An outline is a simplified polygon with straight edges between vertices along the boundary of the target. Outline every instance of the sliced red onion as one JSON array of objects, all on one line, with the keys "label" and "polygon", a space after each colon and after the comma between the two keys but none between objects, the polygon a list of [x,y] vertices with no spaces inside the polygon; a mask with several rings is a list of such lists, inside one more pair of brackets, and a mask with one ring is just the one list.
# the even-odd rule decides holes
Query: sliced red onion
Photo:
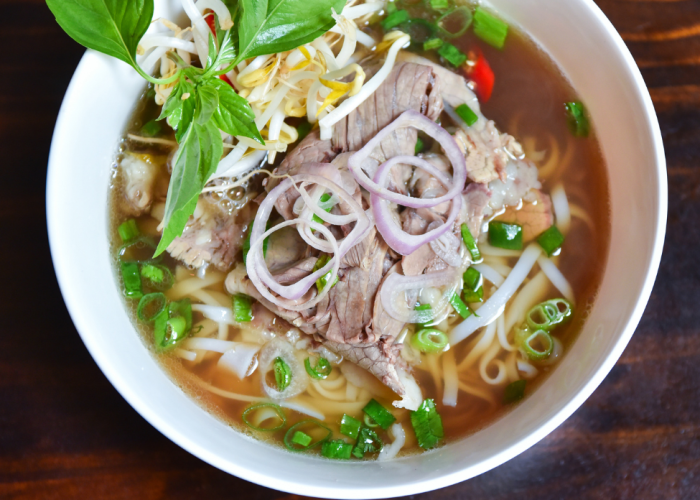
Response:
[{"label": "sliced red onion", "polygon": [[[444,261],[444,262],[453,267],[460,267],[463,262],[463,255],[461,251],[462,241],[454,235],[452,231],[447,231],[438,238],[430,242],[430,246],[434,253]],[[428,230],[439,225],[439,222],[435,221],[428,226]]]},{"label": "sliced red onion", "polygon": [[[390,274],[385,280],[381,288],[380,295],[383,307],[390,316],[398,321],[409,323],[427,323],[432,321],[442,313],[444,309],[449,303],[450,298],[460,284],[460,268],[451,268],[438,272],[409,277],[396,273]],[[447,286],[439,303],[430,310],[417,311],[410,308],[406,298],[406,291],[418,291],[427,287],[441,287]]]},{"label": "sliced red onion", "polygon": [[[394,203],[413,208],[429,208],[451,200],[464,189],[467,177],[467,173],[465,159],[453,137],[443,128],[416,111],[410,110],[400,115],[396,120],[383,129],[362,148],[348,159],[348,168],[354,175],[358,183],[373,194]],[[379,182],[370,180],[361,168],[363,163],[389,134],[395,130],[408,127],[413,127],[426,133],[440,144],[452,165],[453,171],[452,177],[446,184],[441,181],[448,177],[430,164],[430,168],[422,164],[424,160],[414,157],[397,157],[390,159],[391,165],[398,163],[407,163],[421,168],[437,178],[450,190],[443,196],[429,199],[415,198],[390,191]],[[416,160],[421,160],[421,164],[417,164]]]}]

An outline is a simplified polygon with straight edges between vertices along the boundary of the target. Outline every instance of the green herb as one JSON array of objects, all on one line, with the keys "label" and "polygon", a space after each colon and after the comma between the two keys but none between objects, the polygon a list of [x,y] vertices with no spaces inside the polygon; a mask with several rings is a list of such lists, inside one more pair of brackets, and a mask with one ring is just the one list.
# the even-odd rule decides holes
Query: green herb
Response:
[{"label": "green herb", "polygon": [[381,23],[384,30],[389,30],[409,20],[409,13],[405,10],[397,10],[386,17]]},{"label": "green herb", "polygon": [[242,294],[235,294],[232,298],[232,309],[234,317],[234,321],[240,323],[252,321],[253,318],[251,304],[251,299],[249,296]]},{"label": "green herb", "polygon": [[544,249],[548,256],[552,256],[562,245],[564,241],[564,237],[556,226],[553,225],[537,237],[537,241],[542,248]]},{"label": "green herb", "polygon": [[443,44],[444,43],[442,39],[438,38],[432,38],[423,43],[423,50],[426,51],[440,48]]},{"label": "green herb", "polygon": [[461,233],[467,249],[470,253],[473,262],[477,262],[481,261],[481,255],[475,240],[468,227],[467,224],[461,224]]},{"label": "green herb", "polygon": [[334,459],[350,459],[353,445],[341,440],[331,440],[323,443],[322,450],[322,455],[327,458]]},{"label": "green herb", "polygon": [[508,32],[508,24],[489,13],[480,7],[477,7],[473,17],[474,21],[474,31],[475,35],[496,48],[502,49],[504,45]]},{"label": "green herb", "polygon": [[567,117],[567,123],[572,134],[577,137],[588,137],[590,130],[590,125],[584,105],[580,102],[567,102],[565,106]]},{"label": "green herb", "polygon": [[315,367],[312,368],[310,358],[306,358],[304,362],[307,373],[313,378],[319,380],[327,378],[331,372],[332,368],[328,360],[322,357],[320,357],[316,363]]},{"label": "green herb", "polygon": [[513,250],[520,250],[523,248],[522,227],[516,224],[509,224],[499,221],[493,221],[489,223],[489,243],[495,247]]},{"label": "green herb", "polygon": [[473,314],[465,303],[461,298],[458,293],[453,293],[450,299],[450,302],[456,312],[464,319],[465,319]]},{"label": "green herb", "polygon": [[290,385],[292,378],[292,372],[289,366],[281,357],[277,357],[274,361],[273,366],[275,379],[278,391],[282,392]]},{"label": "green herb", "polygon": [[356,444],[353,448],[352,453],[356,458],[363,458],[365,453],[375,453],[380,451],[383,447],[383,443],[376,432],[366,427],[362,427],[359,431]]},{"label": "green herb", "polygon": [[153,321],[167,308],[167,299],[163,293],[158,292],[144,295],[140,300],[137,309],[137,316],[140,320],[148,323]]},{"label": "green herb", "polygon": [[425,399],[416,412],[411,412],[410,418],[419,446],[425,449],[433,449],[444,436],[444,431],[442,421],[440,416],[436,410],[434,400],[430,399]]},{"label": "green herb", "polygon": [[466,104],[462,104],[455,108],[455,111],[458,115],[466,124],[466,125],[470,127],[475,124],[478,120],[478,115]]},{"label": "green herb", "polygon": [[447,335],[443,332],[434,328],[424,328],[415,333],[411,338],[411,345],[418,350],[425,353],[433,353],[442,352],[448,344],[449,341]]},{"label": "green herb", "polygon": [[463,52],[453,45],[447,42],[445,42],[438,51],[438,54],[446,60],[455,67],[458,67],[465,63],[468,57]]},{"label": "green herb", "polygon": [[297,128],[298,138],[298,142],[302,141],[309,133],[312,129],[314,127],[307,121],[303,121]]},{"label": "green herb", "polygon": [[124,285],[124,292],[126,297],[131,298],[141,298],[143,295],[142,287],[138,263],[132,262],[121,262],[120,267],[122,277]]},{"label": "green herb", "polygon": [[[291,451],[305,451],[315,447],[329,439],[332,434],[330,429],[318,421],[311,419],[307,419],[299,422],[290,427],[286,433],[284,439],[285,446]],[[327,431],[322,438],[312,442],[313,437],[309,434],[317,435],[316,429]],[[303,436],[308,436],[309,439],[307,444],[303,444],[308,439]],[[297,438],[298,433],[302,435],[301,437]],[[306,432],[299,430],[305,428]]]},{"label": "green herb", "polygon": [[373,419],[382,429],[387,429],[397,420],[390,412],[374,399],[371,399],[363,409],[363,412]]},{"label": "green herb", "polygon": [[513,382],[506,387],[504,391],[503,402],[505,404],[510,404],[523,399],[526,386],[526,380],[518,380]]},{"label": "green herb", "polygon": [[340,425],[340,433],[346,436],[353,438],[357,438],[362,424],[360,421],[346,414],[343,414]]},{"label": "green herb", "polygon": [[136,222],[134,219],[130,219],[122,223],[118,228],[118,233],[123,243],[128,243],[132,241],[140,235],[140,233]]},{"label": "green herb", "polygon": [[[242,419],[245,424],[255,430],[265,432],[273,432],[282,429],[286,423],[286,415],[279,405],[272,403],[262,402],[264,403],[257,403],[250,406],[245,409],[242,415]],[[273,427],[262,427],[254,425],[249,421],[249,416],[260,410],[265,408],[269,408],[273,409],[276,415],[279,420],[279,424]]]}]

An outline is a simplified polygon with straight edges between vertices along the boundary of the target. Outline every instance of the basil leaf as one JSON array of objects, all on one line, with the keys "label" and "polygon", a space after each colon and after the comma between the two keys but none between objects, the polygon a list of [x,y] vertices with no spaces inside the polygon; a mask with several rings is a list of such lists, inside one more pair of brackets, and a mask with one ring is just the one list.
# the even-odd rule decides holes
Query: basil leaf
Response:
[{"label": "basil leaf", "polygon": [[222,66],[227,66],[236,59],[236,50],[235,43],[231,34],[231,30],[224,32],[224,33],[218,53],[216,53],[216,57],[212,59],[212,55],[215,52],[212,50],[213,40],[210,36],[210,42],[209,55],[203,76],[207,78],[214,75],[224,74],[230,70],[229,66],[222,70],[218,70]]},{"label": "basil leaf", "polygon": [[164,226],[163,234],[155,253],[154,257],[165,251],[172,241],[181,235],[190,217],[194,212],[200,194],[204,186],[216,169],[223,153],[223,143],[219,130],[211,120],[204,125],[200,125],[195,121],[191,121],[185,132],[174,159],[172,173],[168,191],[163,222]]},{"label": "basil leaf", "polygon": [[197,87],[197,111],[196,123],[200,125],[205,125],[211,118],[219,106],[219,95],[217,90],[214,86],[207,84]]},{"label": "basil leaf", "polygon": [[[194,118],[196,102],[195,91],[195,86],[185,79],[181,78],[174,88],[164,105],[158,120],[166,118],[168,123],[176,132],[176,139],[179,144]],[[189,94],[189,97],[183,100],[183,96]]]},{"label": "basil leaf", "polygon": [[213,122],[217,127],[225,132],[234,136],[244,136],[255,140],[261,144],[265,144],[254,121],[255,116],[247,100],[237,94],[231,86],[222,80],[216,79],[209,84],[217,88],[219,99],[219,105],[213,116]]},{"label": "basil leaf", "polygon": [[122,60],[133,67],[143,76],[143,72],[135,60],[138,44],[148,28],[153,18],[154,4],[153,0],[47,0],[47,5],[54,15],[58,23],[69,36],[82,45]]},{"label": "basil leaf", "polygon": [[345,0],[239,0],[240,15],[237,23],[239,34],[239,53],[236,62],[247,58],[290,50],[316,39],[334,26],[336,22],[332,17],[331,7],[340,15],[345,4]]}]

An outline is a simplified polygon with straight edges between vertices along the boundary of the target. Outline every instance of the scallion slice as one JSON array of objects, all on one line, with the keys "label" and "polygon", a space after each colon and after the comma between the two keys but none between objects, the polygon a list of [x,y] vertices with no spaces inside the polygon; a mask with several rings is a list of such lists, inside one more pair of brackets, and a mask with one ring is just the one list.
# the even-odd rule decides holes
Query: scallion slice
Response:
[{"label": "scallion slice", "polygon": [[543,330],[549,332],[559,325],[567,321],[571,318],[573,311],[571,303],[562,298],[557,298],[546,301],[539,304],[530,309],[526,315],[526,324],[532,331],[539,330]]},{"label": "scallion slice", "polygon": [[189,335],[192,325],[192,313],[190,299],[182,299],[184,300],[169,303],[167,310],[162,311],[155,319],[154,328],[154,341],[157,351],[166,351],[172,349]]},{"label": "scallion slice", "polygon": [[314,367],[311,366],[311,362],[310,358],[306,358],[304,362],[307,373],[313,378],[319,380],[326,379],[332,371],[332,367],[329,362],[326,358],[320,357],[317,361]]},{"label": "scallion slice", "polygon": [[[253,222],[251,222],[247,236],[243,243],[242,248],[243,262],[246,263],[247,255],[250,249],[251,244],[250,239],[252,233],[253,227]],[[263,256],[266,257],[268,247],[269,243],[269,237],[264,240],[263,245]],[[267,228],[269,229],[269,224]]]},{"label": "scallion slice", "polygon": [[287,363],[280,356],[274,359],[273,366],[275,379],[278,391],[282,392],[290,385],[292,378],[292,373],[291,369]]},{"label": "scallion slice", "polygon": [[366,427],[362,427],[359,431],[356,444],[353,448],[352,453],[356,458],[363,458],[365,453],[375,453],[380,451],[383,447],[383,443],[376,432]]},{"label": "scallion slice", "polygon": [[478,303],[483,302],[483,296],[484,292],[483,287],[483,279],[481,273],[473,267],[469,267],[463,276],[464,284],[464,289],[463,294],[465,302],[470,303]]},{"label": "scallion slice", "polygon": [[[333,433],[330,429],[316,420],[308,419],[299,422],[290,427],[286,433],[284,439],[285,446],[291,451],[305,451],[315,447],[328,440]],[[312,435],[317,435],[317,429],[326,431],[324,436],[314,442]],[[306,436],[310,439],[307,444],[303,444],[300,440],[304,441],[308,440],[302,436]],[[297,434],[302,434],[301,438],[296,439]],[[302,431],[303,428],[306,432]]]},{"label": "scallion slice", "polygon": [[572,134],[577,137],[588,137],[590,132],[590,125],[584,105],[580,102],[567,102],[565,106],[567,117],[567,123]]},{"label": "scallion slice", "polygon": [[540,329],[533,332],[528,326],[524,325],[520,328],[516,328],[515,338],[515,342],[523,353],[531,360],[536,361],[540,361],[548,358],[552,353],[554,345],[552,337],[547,331]]},{"label": "scallion slice", "polygon": [[169,317],[174,318],[172,317],[180,316],[184,318],[186,322],[186,332],[188,335],[192,325],[192,310],[191,303],[190,299],[186,298],[179,301],[174,301],[169,303],[168,309]]},{"label": "scallion slice", "polygon": [[468,227],[467,224],[461,224],[461,230],[462,236],[466,247],[470,254],[474,263],[480,262],[482,258],[479,250],[475,240]]},{"label": "scallion slice", "polygon": [[489,13],[480,7],[477,7],[473,16],[474,24],[474,31],[475,35],[487,43],[497,48],[503,49],[508,32],[508,24]]},{"label": "scallion slice", "polygon": [[388,14],[392,14],[396,12],[398,9],[395,1],[388,1],[386,5],[386,9]]},{"label": "scallion slice", "polygon": [[[286,424],[286,415],[280,406],[273,403],[263,402],[254,404],[245,409],[242,415],[243,422],[251,428],[257,431],[266,432],[273,432],[282,429]],[[260,427],[250,422],[249,417],[255,412],[267,408],[271,408],[279,419],[279,424],[273,427]]]},{"label": "scallion slice", "polygon": [[309,435],[301,431],[296,431],[293,436],[291,442],[299,445],[303,447],[307,447],[311,443],[312,439]]},{"label": "scallion slice", "polygon": [[166,266],[147,263],[141,266],[141,275],[146,281],[147,286],[160,291],[164,291],[172,287],[174,283],[174,278],[170,270]]},{"label": "scallion slice", "polygon": [[423,50],[426,51],[440,48],[443,44],[444,43],[442,39],[438,38],[431,38],[423,43]]},{"label": "scallion slice", "polygon": [[384,30],[389,30],[409,20],[409,14],[407,11],[402,9],[403,10],[398,10],[388,15],[381,23]]},{"label": "scallion slice", "polygon": [[363,419],[364,425],[370,428],[375,428],[379,426],[379,424],[374,421],[369,415],[365,414],[364,413]]},{"label": "scallion slice", "polygon": [[[122,245],[117,252],[118,257],[122,260],[141,261],[150,260],[152,262],[156,262],[160,260],[160,256],[156,259],[150,259],[153,254],[152,250],[156,250],[157,246],[151,237],[143,236],[139,236],[134,239]],[[145,257],[147,253],[148,257],[149,258],[139,259],[139,255]],[[129,259],[125,259],[126,253],[130,253]]]},{"label": "scallion slice", "polygon": [[455,67],[459,67],[467,61],[467,56],[463,52],[453,45],[447,42],[446,42],[438,49],[438,54]]},{"label": "scallion slice", "polygon": [[509,224],[499,221],[491,221],[489,224],[489,242],[492,246],[505,249],[516,250],[521,250],[523,246],[522,226],[515,224]]},{"label": "scallion slice", "polygon": [[467,104],[461,104],[455,108],[455,111],[458,115],[467,125],[471,127],[473,125],[478,121],[478,117],[473,111]]},{"label": "scallion slice", "polygon": [[558,310],[558,323],[562,324],[570,320],[573,314],[573,307],[571,303],[567,300],[563,298],[557,298],[546,301],[546,304],[550,305]]},{"label": "scallion slice", "polygon": [[232,309],[234,317],[234,321],[240,323],[252,321],[253,317],[252,312],[252,305],[251,307],[252,300],[249,296],[242,294],[235,294],[232,298]]},{"label": "scallion slice", "polygon": [[118,228],[118,232],[121,239],[123,243],[127,243],[131,241],[140,236],[140,232],[137,225],[136,221],[134,219],[130,219],[122,223]]},{"label": "scallion slice", "polygon": [[429,304],[422,304],[415,307],[416,312],[417,311],[431,310],[432,308],[433,307]]},{"label": "scallion slice", "polygon": [[435,447],[444,436],[444,432],[442,420],[436,409],[434,400],[430,399],[425,399],[416,412],[411,412],[410,418],[419,446],[425,449],[431,449]]},{"label": "scallion slice", "polygon": [[362,424],[361,422],[353,417],[346,414],[343,414],[340,424],[340,433],[346,436],[353,438],[357,438]]},{"label": "scallion slice", "polygon": [[430,5],[432,9],[437,10],[445,10],[449,8],[450,4],[449,0],[430,0]]},{"label": "scallion slice", "polygon": [[504,391],[503,402],[505,404],[510,404],[523,399],[525,391],[526,385],[526,380],[518,380],[513,382],[506,387]]},{"label": "scallion slice", "polygon": [[124,287],[125,296],[129,298],[141,298],[143,294],[141,281],[138,263],[134,262],[121,262],[120,266]]},{"label": "scallion slice", "polygon": [[469,8],[462,6],[454,9],[444,14],[438,19],[437,24],[440,33],[443,37],[451,39],[456,38],[464,34],[472,23],[472,14]]},{"label": "scallion slice", "polygon": [[140,320],[148,323],[154,321],[162,312],[166,310],[167,304],[167,299],[163,293],[157,292],[159,293],[152,293],[144,295],[140,300],[137,309],[137,315]]},{"label": "scallion slice", "polygon": [[[328,193],[324,193],[320,198],[319,202],[326,202],[330,200],[332,196],[332,195]],[[317,223],[320,224],[324,224],[324,222],[318,215],[314,214],[313,215],[312,220]],[[329,207],[323,210],[327,211],[329,214],[332,208],[333,207]],[[311,232],[314,232],[313,228]]]},{"label": "scallion slice", "polygon": [[450,302],[456,312],[464,319],[468,318],[472,313],[464,301],[460,298],[459,294],[455,292],[450,298]]},{"label": "scallion slice", "polygon": [[418,350],[425,353],[434,353],[443,351],[449,342],[447,335],[443,332],[434,328],[424,328],[415,333],[411,338],[411,345]]},{"label": "scallion slice", "polygon": [[322,450],[322,455],[327,458],[334,459],[350,459],[353,447],[353,445],[342,440],[331,440],[323,443]]},{"label": "scallion slice", "polygon": [[553,225],[537,237],[537,242],[544,250],[548,256],[552,256],[558,249],[560,249],[564,241],[564,237],[556,226]]},{"label": "scallion slice", "polygon": [[368,415],[383,429],[387,429],[397,420],[390,412],[374,399],[371,399],[363,409],[363,412]]},{"label": "scallion slice", "polygon": [[[332,258],[329,254],[323,254],[319,256],[315,264],[312,272],[315,272],[320,269],[324,267]],[[318,291],[321,292],[327,285],[331,275],[332,271],[330,271],[317,279],[316,283]],[[335,286],[339,279],[337,275],[336,278],[331,287]]]},{"label": "scallion slice", "polygon": [[416,143],[415,149],[414,150],[416,155],[423,151],[425,147],[425,145],[421,138],[419,137],[418,136]]}]

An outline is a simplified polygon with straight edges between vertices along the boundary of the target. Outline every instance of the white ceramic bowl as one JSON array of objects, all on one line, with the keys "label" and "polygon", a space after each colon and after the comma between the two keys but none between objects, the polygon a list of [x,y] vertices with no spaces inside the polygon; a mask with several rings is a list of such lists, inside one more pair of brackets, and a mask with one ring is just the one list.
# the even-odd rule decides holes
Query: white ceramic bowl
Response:
[{"label": "white ceramic bowl", "polygon": [[[635,63],[616,31],[592,0],[492,0],[501,15],[522,27],[563,69],[590,110],[608,167],[612,210],[612,238],[607,268],[596,304],[582,333],[553,376],[513,411],[484,430],[438,450],[386,463],[368,462],[352,463],[327,461],[283,451],[242,436],[201,409],[168,379],[141,343],[124,310],[109,258],[106,205],[110,168],[122,132],[144,82],[125,64],[88,50],[73,77],[58,118],[51,151],[47,191],[47,214],[52,256],[63,295],[76,326],[94,359],[114,386],[141,415],[178,445],[218,468],[245,479],[280,490],[317,497],[372,498],[413,494],[454,484],[494,468],[527,449],[553,430],[584,402],[611,369],[634,332],[649,297],[661,256],[667,208],[667,186],[662,140],[650,97]],[[179,0],[158,1],[156,16],[179,17]]]}]

